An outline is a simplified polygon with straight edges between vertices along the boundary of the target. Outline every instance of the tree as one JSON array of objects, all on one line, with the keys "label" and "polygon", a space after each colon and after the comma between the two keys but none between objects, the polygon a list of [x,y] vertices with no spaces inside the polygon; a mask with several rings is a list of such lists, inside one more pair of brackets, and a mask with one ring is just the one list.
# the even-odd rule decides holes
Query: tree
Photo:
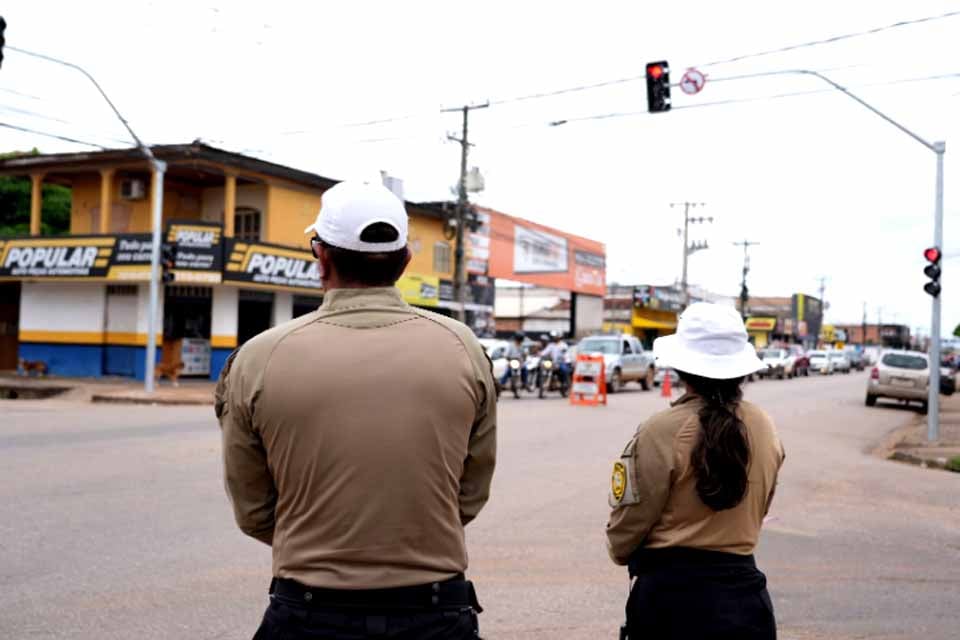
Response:
[{"label": "tree", "polygon": [[958,324],[955,328],[953,332],[953,335],[957,337],[960,337],[960,324]]},{"label": "tree", "polygon": [[[0,178],[0,236],[28,235],[30,230],[30,214],[31,182],[28,178],[4,177]],[[42,188],[42,213],[41,235],[62,235],[69,232],[71,207],[71,189],[59,185],[45,184]],[[39,151],[35,148],[28,152],[16,152],[0,154],[0,159],[26,155],[39,155]]]}]

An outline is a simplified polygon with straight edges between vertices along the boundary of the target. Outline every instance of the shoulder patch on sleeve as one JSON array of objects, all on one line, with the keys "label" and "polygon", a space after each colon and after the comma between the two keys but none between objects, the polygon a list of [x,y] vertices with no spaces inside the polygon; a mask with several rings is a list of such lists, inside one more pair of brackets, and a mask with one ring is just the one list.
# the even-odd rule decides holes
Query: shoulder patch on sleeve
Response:
[{"label": "shoulder patch on sleeve", "polygon": [[226,402],[228,382],[228,377],[234,361],[239,351],[237,347],[228,357],[221,371],[215,391],[215,413],[218,420],[226,411]]},{"label": "shoulder patch on sleeve", "polygon": [[619,460],[615,461],[613,465],[608,503],[611,508],[615,508],[639,503],[639,499],[633,482],[635,461],[634,454],[634,449],[637,437],[633,437],[625,448]]}]

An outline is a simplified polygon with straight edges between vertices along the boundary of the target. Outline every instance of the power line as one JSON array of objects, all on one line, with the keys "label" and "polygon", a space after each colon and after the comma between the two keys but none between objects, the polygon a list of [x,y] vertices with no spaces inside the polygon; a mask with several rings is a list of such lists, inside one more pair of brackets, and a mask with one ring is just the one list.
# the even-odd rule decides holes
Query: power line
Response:
[{"label": "power line", "polygon": [[[848,33],[773,49],[738,55],[730,58],[716,60],[692,66],[698,68],[705,68],[817,46],[880,33],[899,28],[960,16],[960,10],[909,20],[905,20],[861,31]],[[498,106],[520,102],[559,96],[567,94],[581,92],[644,80],[646,75],[635,75],[558,89],[492,100],[488,101],[491,106]],[[320,130],[295,130],[280,132],[281,136],[309,134],[333,129],[359,127],[390,123],[431,116],[434,112],[426,113],[408,114],[356,122],[331,125]]]},{"label": "power line", "polygon": [[[838,91],[835,88],[807,90],[744,98],[735,98],[699,103],[673,106],[672,110],[699,108],[732,104],[762,101]],[[625,117],[641,116],[650,114],[647,110],[635,110],[637,111],[615,112],[563,119],[549,122],[549,126],[558,126],[569,123]],[[859,85],[850,85],[851,88],[864,88],[880,86],[888,86],[906,83],[956,78],[960,78],[960,71],[948,73],[863,84]],[[712,79],[713,82],[719,81],[745,79],[755,77],[755,73],[741,76],[734,76]]]},{"label": "power line", "polygon": [[108,147],[98,144],[56,134],[49,133],[28,128],[0,122],[0,127],[8,128],[19,131],[47,137],[82,145],[100,148],[104,150],[108,149]]}]

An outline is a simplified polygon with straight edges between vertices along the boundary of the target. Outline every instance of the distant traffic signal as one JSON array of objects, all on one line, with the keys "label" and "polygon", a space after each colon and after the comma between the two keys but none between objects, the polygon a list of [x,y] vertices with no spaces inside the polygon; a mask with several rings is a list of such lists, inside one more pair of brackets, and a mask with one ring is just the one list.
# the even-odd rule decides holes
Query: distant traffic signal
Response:
[{"label": "distant traffic signal", "polygon": [[3,55],[3,48],[5,44],[5,37],[4,33],[7,25],[3,17],[0,15],[0,67],[2,67]]},{"label": "distant traffic signal", "polygon": [[671,103],[669,73],[669,67],[666,61],[646,63],[646,80],[648,104],[648,109],[650,113],[669,111],[671,107]]},{"label": "distant traffic signal", "polygon": [[175,277],[173,271],[175,264],[175,248],[172,244],[166,243],[161,244],[161,250],[160,263],[162,271],[162,283],[169,283],[173,281]]},{"label": "distant traffic signal", "polygon": [[924,291],[935,298],[938,297],[941,291],[941,286],[939,282],[941,271],[939,264],[942,256],[939,248],[935,247],[930,247],[924,251],[924,256],[928,263],[924,270],[924,274],[931,280],[924,285]]}]

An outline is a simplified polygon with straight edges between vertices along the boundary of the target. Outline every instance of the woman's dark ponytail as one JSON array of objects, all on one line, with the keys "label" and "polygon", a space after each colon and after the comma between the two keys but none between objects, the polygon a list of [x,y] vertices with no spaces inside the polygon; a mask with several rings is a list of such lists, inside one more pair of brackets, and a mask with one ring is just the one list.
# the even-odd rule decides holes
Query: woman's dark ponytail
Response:
[{"label": "woman's dark ponytail", "polygon": [[697,480],[696,489],[701,501],[716,512],[735,507],[742,501],[747,489],[750,452],[745,425],[736,413],[742,397],[741,385],[744,378],[721,380],[705,378],[682,372],[677,372],[685,384],[703,399],[704,403],[699,412],[700,426],[700,436],[691,454],[691,464]]}]

